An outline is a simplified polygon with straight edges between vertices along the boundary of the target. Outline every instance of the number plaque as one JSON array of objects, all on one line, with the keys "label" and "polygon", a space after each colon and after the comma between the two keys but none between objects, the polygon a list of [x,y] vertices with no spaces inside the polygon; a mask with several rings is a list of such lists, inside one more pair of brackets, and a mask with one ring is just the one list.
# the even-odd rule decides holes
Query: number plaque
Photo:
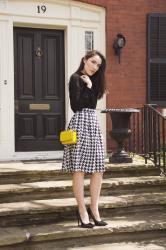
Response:
[{"label": "number plaque", "polygon": [[45,5],[40,6],[39,4],[37,7],[37,13],[45,13],[47,9]]}]

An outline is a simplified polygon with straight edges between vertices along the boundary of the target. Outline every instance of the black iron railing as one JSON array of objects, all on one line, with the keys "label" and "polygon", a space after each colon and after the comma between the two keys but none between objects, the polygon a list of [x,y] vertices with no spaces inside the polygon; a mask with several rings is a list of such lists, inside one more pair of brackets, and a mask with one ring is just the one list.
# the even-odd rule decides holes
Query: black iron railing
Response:
[{"label": "black iron railing", "polygon": [[158,107],[153,105],[147,104],[144,107],[140,108],[140,113],[133,113],[130,121],[130,125],[132,132],[132,134],[129,141],[127,146],[129,151],[143,156],[145,159],[146,164],[148,159],[153,161],[155,165],[155,166],[160,168],[161,174],[166,175],[166,117],[163,116],[158,109]]}]

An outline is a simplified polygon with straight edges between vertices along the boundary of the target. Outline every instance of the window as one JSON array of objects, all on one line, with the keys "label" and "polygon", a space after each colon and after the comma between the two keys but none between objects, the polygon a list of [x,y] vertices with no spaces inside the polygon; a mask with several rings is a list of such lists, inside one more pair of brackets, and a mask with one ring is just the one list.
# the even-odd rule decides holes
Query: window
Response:
[{"label": "window", "polygon": [[92,31],[85,31],[85,52],[87,52],[94,49],[94,32]]},{"label": "window", "polygon": [[150,14],[148,20],[148,99],[149,103],[152,103],[160,105],[166,105],[166,14]]}]

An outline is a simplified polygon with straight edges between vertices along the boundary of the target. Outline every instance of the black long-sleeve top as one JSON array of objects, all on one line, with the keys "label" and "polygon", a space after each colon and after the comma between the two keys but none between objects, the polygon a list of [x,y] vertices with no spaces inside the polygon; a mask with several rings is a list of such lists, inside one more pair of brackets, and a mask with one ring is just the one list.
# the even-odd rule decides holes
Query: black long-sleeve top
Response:
[{"label": "black long-sleeve top", "polygon": [[84,108],[95,109],[97,105],[97,92],[95,88],[95,85],[92,80],[90,76],[90,78],[92,82],[92,87],[91,89],[87,87],[87,84],[79,77],[83,74],[81,73],[75,73],[71,75],[69,83],[69,91],[71,108],[75,114],[76,111],[80,111]]}]

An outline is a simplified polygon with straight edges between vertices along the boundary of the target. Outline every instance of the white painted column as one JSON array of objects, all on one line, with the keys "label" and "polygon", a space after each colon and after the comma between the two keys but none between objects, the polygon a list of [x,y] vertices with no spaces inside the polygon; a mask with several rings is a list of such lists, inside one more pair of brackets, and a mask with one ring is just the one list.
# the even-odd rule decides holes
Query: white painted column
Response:
[{"label": "white painted column", "polygon": [[14,92],[13,79],[14,75],[13,66],[13,39],[12,24],[9,19],[0,19],[0,32],[1,36],[0,43],[0,158],[6,158],[13,153],[14,145]]}]

